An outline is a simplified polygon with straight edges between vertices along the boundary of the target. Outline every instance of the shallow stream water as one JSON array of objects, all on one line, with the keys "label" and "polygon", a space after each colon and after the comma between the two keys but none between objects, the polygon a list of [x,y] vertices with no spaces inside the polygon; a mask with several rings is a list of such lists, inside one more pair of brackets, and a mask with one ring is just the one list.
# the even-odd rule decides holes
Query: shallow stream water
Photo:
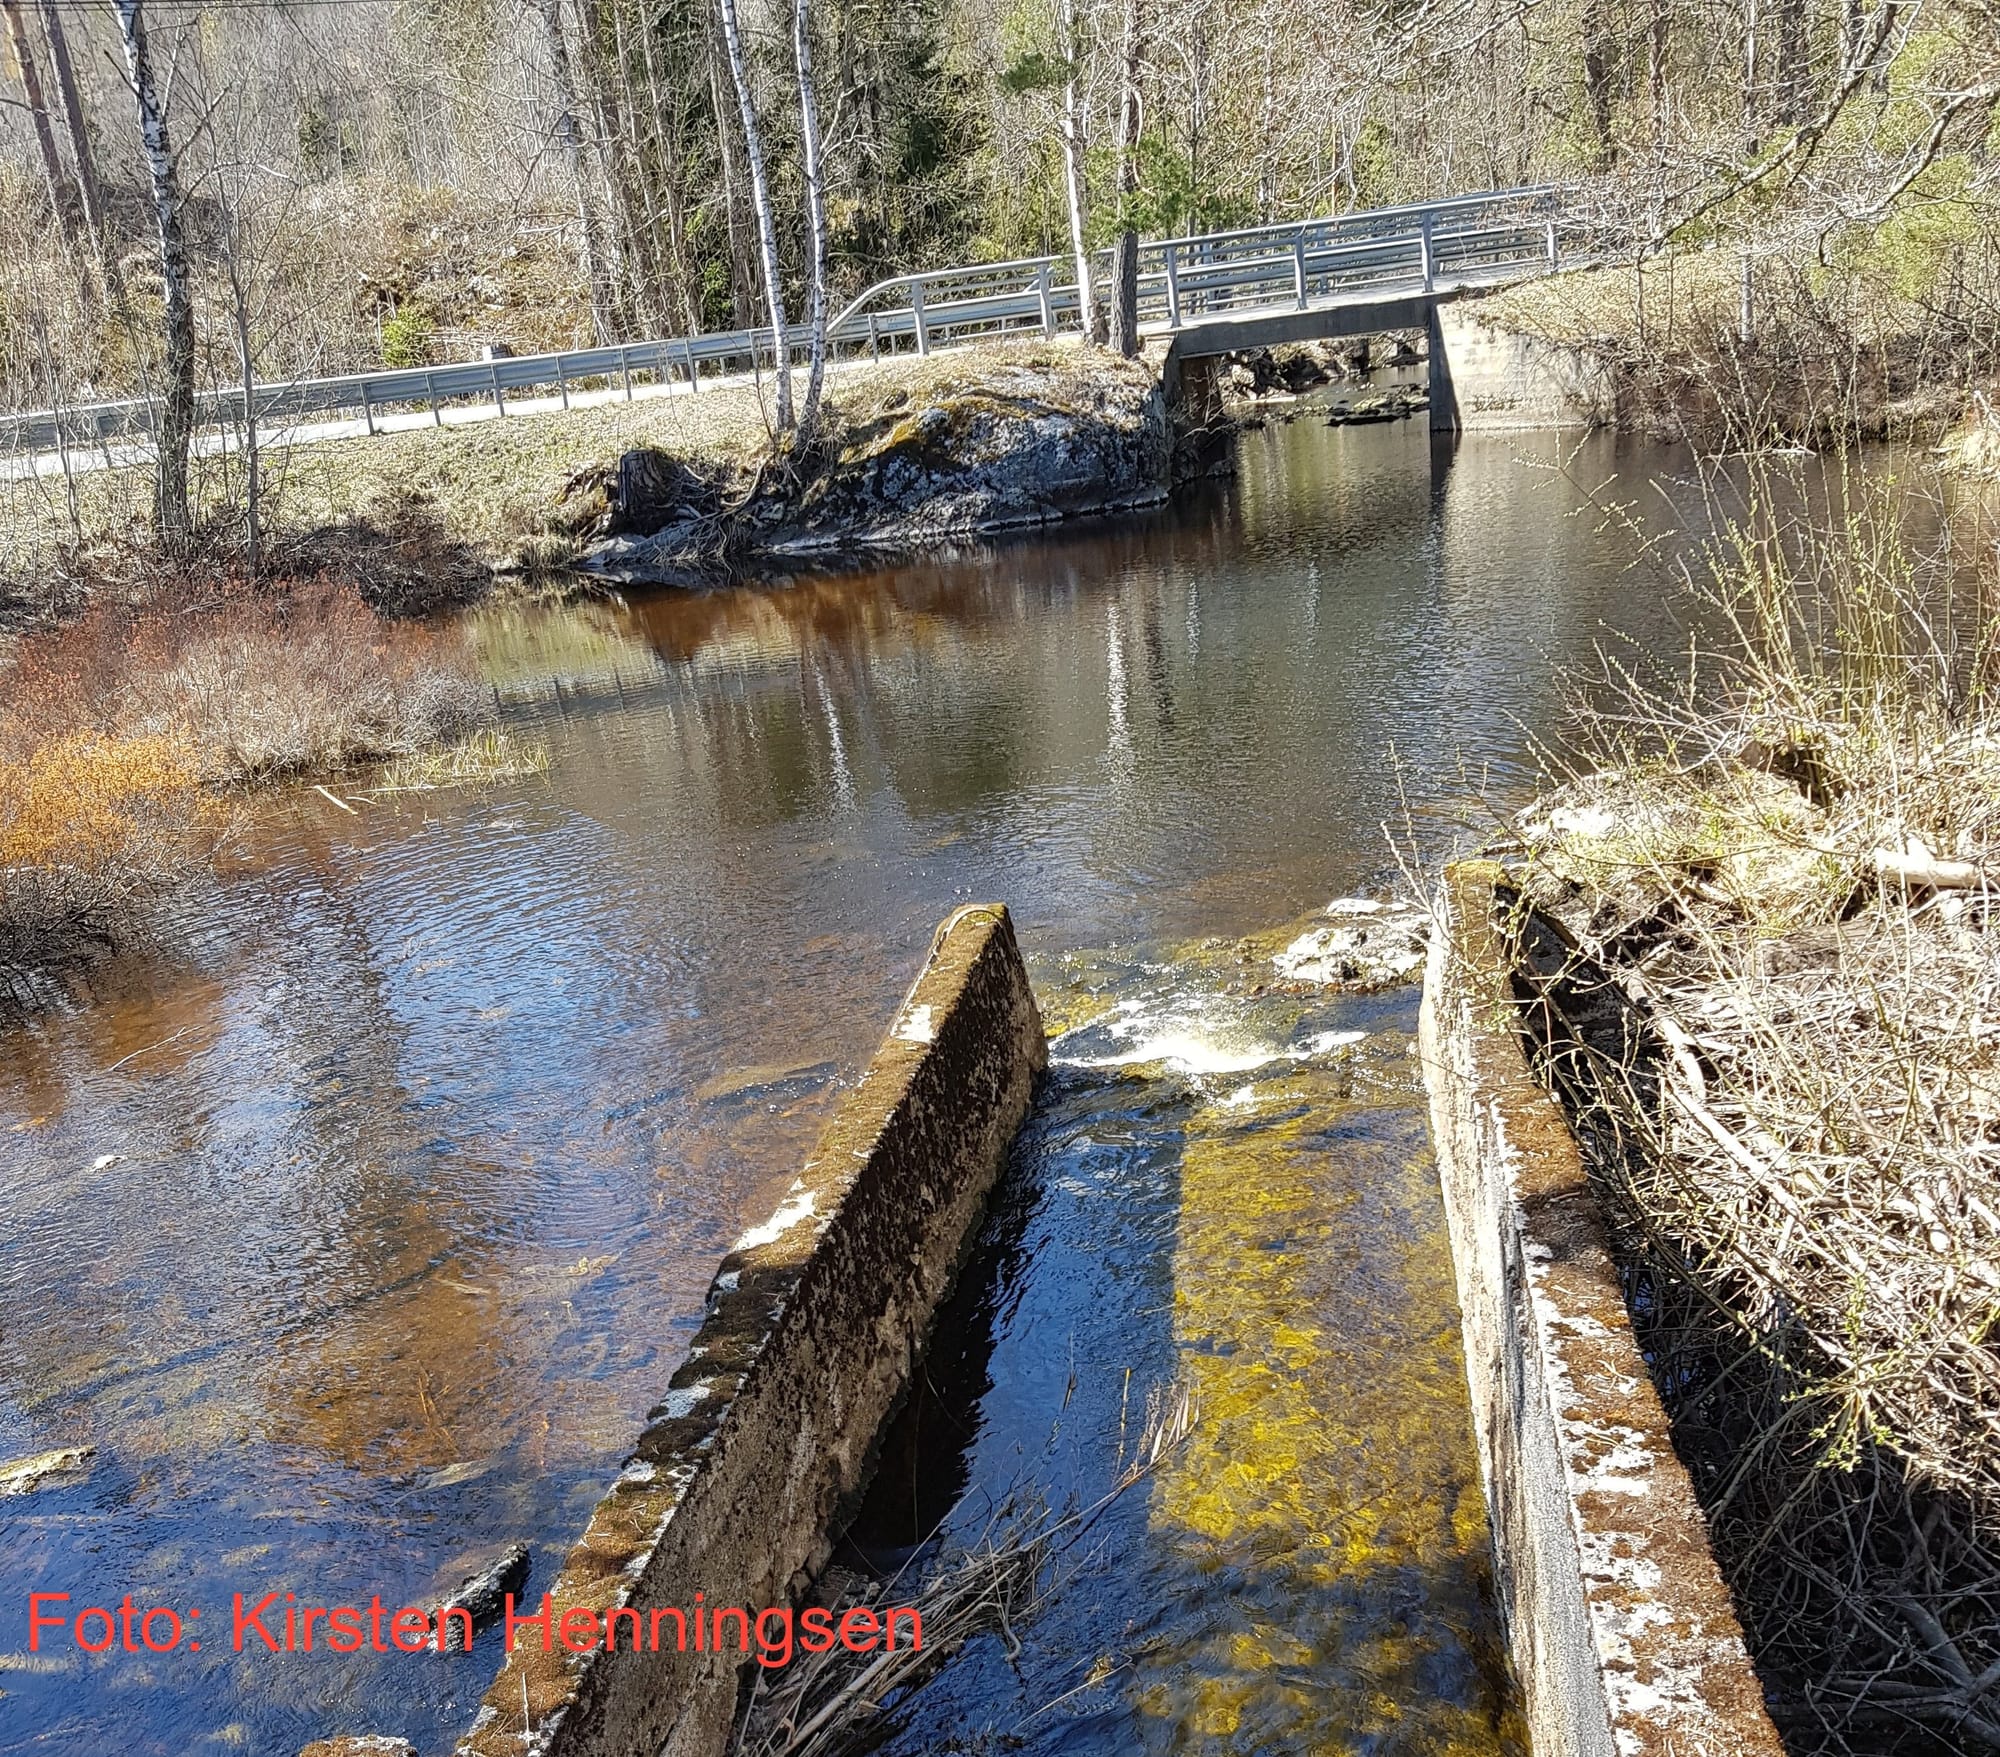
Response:
[{"label": "shallow stream water", "polygon": [[[478,615],[471,632],[511,727],[552,747],[546,777],[344,810],[307,791],[262,808],[243,868],[191,906],[168,944],[99,966],[64,1005],[0,1030],[0,1460],[66,1444],[98,1448],[87,1480],[0,1502],[0,1751],[287,1753],[330,1730],[386,1730],[446,1749],[495,1669],[491,1635],[469,1657],[230,1653],[230,1595],[294,1590],[302,1603],[426,1602],[507,1541],[530,1542],[539,1594],[687,1344],[715,1258],[786,1184],[839,1084],[865,1062],[941,916],[973,897],[1011,904],[1055,1040],[1053,1070],[931,1369],[947,1432],[905,1438],[911,1494],[876,1498],[873,1540],[895,1549],[938,1523],[966,1531],[1018,1486],[1057,1502],[1101,1490],[1150,1391],[1186,1384],[1201,1411],[1193,1438],[1110,1512],[1010,1664],[999,1643],[976,1644],[929,1690],[899,1750],[1512,1752],[1440,1212],[1410,1048],[1414,993],[1359,999],[1271,992],[1264,961],[1290,922],[1397,876],[1387,833],[1431,857],[1487,822],[1477,794],[1521,785],[1523,748],[1611,628],[1666,656],[1682,639],[1664,588],[1595,508],[1603,484],[1687,494],[1680,456],[1614,443],[1485,438],[1439,453],[1417,425],[1336,430],[1305,422],[1246,436],[1236,480],[1193,487],[1162,514],[789,586]],[[165,1655],[24,1653],[28,1592],[200,1609],[219,1639]]]}]

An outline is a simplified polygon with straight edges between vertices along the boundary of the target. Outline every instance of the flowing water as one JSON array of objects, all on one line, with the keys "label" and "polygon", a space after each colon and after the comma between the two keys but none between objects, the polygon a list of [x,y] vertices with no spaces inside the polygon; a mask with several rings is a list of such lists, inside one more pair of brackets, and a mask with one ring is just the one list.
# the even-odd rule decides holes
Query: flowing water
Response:
[{"label": "flowing water", "polygon": [[[496,1656],[230,1652],[230,1597],[293,1590],[302,1604],[427,1602],[507,1541],[531,1543],[538,1594],[683,1351],[716,1257],[789,1180],[835,1090],[870,1054],[939,917],[971,897],[1012,905],[1053,1033],[1055,1066],[856,1539],[900,1555],[938,1523],[964,1538],[1010,1496],[1100,1493],[1160,1386],[1189,1386],[1201,1413],[1192,1439],[1105,1515],[1020,1643],[978,1642],[929,1689],[899,1750],[1512,1752],[1444,1238],[1411,1049],[1413,992],[1357,1000],[1271,986],[1268,953],[1317,905],[1394,879],[1385,827],[1432,855],[1485,822],[1477,793],[1521,784],[1523,747],[1610,628],[1661,654],[1681,639],[1657,576],[1627,571],[1633,541],[1593,510],[1600,484],[1672,477],[1680,459],[1602,440],[1561,461],[1552,441],[1484,438],[1439,455],[1415,426],[1336,431],[1305,423],[1247,436],[1237,480],[1187,490],[1169,512],[841,578],[476,618],[471,631],[512,727],[551,745],[546,777],[345,810],[306,790],[262,808],[245,859],[156,951],[100,965],[66,1002],[0,1033],[0,1456],[94,1444],[90,1476],[0,1504],[0,1751],[282,1753],[335,1729],[400,1731],[436,1751],[471,1714]],[[25,1653],[29,1592],[203,1611],[201,1652]]]}]

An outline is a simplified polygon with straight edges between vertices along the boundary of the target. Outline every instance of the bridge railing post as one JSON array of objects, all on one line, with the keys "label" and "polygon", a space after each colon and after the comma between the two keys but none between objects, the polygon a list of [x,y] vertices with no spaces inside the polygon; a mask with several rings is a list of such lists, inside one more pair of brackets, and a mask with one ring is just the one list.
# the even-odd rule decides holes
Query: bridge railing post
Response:
[{"label": "bridge railing post", "polygon": [[1178,331],[1182,325],[1182,317],[1178,277],[1177,248],[1170,242],[1164,249],[1164,263],[1168,321],[1171,330]]},{"label": "bridge railing post", "polygon": [[1053,339],[1056,332],[1051,289],[1052,268],[1050,263],[1044,261],[1038,268],[1036,281],[1041,327],[1045,339]]},{"label": "bridge railing post", "polygon": [[910,291],[917,351],[921,358],[929,354],[929,334],[925,306],[923,281],[919,278],[910,282]]},{"label": "bridge railing post", "polygon": [[1424,292],[1429,293],[1434,290],[1435,278],[1435,267],[1433,241],[1433,215],[1427,211],[1422,217],[1419,230],[1421,280]]},{"label": "bridge railing post", "polygon": [[1294,290],[1297,309],[1304,310],[1308,306],[1306,253],[1303,227],[1294,231],[1293,242]]},{"label": "bridge railing post", "polygon": [[1549,271],[1553,273],[1558,270],[1558,243],[1556,220],[1552,217],[1546,222],[1546,252]]}]

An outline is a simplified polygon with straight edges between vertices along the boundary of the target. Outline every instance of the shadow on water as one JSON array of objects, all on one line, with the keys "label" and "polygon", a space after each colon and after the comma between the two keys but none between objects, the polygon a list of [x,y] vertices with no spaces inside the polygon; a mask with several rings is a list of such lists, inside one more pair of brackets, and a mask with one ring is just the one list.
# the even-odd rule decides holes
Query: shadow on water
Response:
[{"label": "shadow on water", "polygon": [[943,1751],[1519,1754],[1527,1748],[1510,1709],[1450,1291],[1411,1056],[1412,994],[1365,999],[1271,993],[1209,953],[1169,965],[1074,957],[1036,971],[1059,1025],[1051,1072],[932,1346],[926,1378],[896,1420],[842,1558],[887,1575],[917,1559],[895,1592],[984,1538],[1017,1507],[1070,1508],[1095,1501],[1137,1447],[1165,1388],[1187,1388],[1198,1410],[1194,1435],[1102,1518],[1082,1548],[1052,1563],[1039,1610],[1009,1633],[978,1636],[898,1711],[889,1751]]}]

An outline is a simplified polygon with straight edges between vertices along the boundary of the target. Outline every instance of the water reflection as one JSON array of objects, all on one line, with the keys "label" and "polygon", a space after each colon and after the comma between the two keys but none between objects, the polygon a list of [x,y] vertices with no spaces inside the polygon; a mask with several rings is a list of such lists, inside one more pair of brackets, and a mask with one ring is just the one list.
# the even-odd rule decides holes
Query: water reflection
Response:
[{"label": "water reflection", "polygon": [[[232,1590],[423,1598],[481,1548],[529,1540],[543,1580],[683,1349],[713,1258],[805,1153],[836,1078],[866,1057],[938,918],[957,900],[1004,896],[1038,954],[1249,931],[1388,874],[1387,820],[1438,846],[1471,814],[1458,756],[1508,777],[1608,621],[1659,651],[1679,639],[1659,592],[1633,590],[1626,547],[1561,475],[1523,465],[1514,442],[1467,443],[1440,476],[1421,431],[1297,427],[1251,436],[1238,482],[1197,487],[1159,517],[786,587],[480,615],[478,649],[512,720],[554,746],[547,777],[344,813],[308,792],[269,807],[243,870],[194,904],[170,947],[99,968],[72,1004],[0,1030],[0,1457],[85,1441],[101,1449],[93,1477],[0,1513],[0,1589],[226,1608]],[[490,1675],[490,1657],[248,1660],[204,1652],[8,1668],[0,1749],[285,1750],[339,1722],[443,1741]],[[1119,1274],[1173,1299],[1184,1180],[1206,1172],[1174,1148],[1090,1160],[1155,1230]],[[1122,1357],[1164,1365],[1186,1350],[1161,1318],[1117,1344]],[[1400,1122],[1375,1161],[1417,1191],[1419,1147]],[[1576,468],[1590,480],[1663,460],[1603,444]],[[1436,1216],[1413,1197],[1381,1225],[1436,1241]],[[1328,1342],[1316,1397],[1362,1366]],[[1195,1504],[1161,1515],[1202,1530]]]},{"label": "water reflection", "polygon": [[1450,1281],[1412,1056],[1413,994],[1365,1000],[1288,993],[1269,982],[1262,947],[1203,946],[1166,964],[1115,956],[1038,960],[1034,977],[1059,1026],[1048,1089],[1013,1158],[984,1241],[941,1324],[933,1382],[902,1414],[860,1523],[865,1560],[897,1566],[935,1529],[919,1567],[987,1541],[1000,1508],[1091,1503],[1136,1445],[1150,1393],[1185,1386],[1198,1412],[1192,1438],[1048,1571],[1048,1597],[1029,1625],[974,1640],[909,1706],[890,1751],[1399,1753],[1412,1757],[1518,1757],[1526,1743],[1509,1710]]}]

